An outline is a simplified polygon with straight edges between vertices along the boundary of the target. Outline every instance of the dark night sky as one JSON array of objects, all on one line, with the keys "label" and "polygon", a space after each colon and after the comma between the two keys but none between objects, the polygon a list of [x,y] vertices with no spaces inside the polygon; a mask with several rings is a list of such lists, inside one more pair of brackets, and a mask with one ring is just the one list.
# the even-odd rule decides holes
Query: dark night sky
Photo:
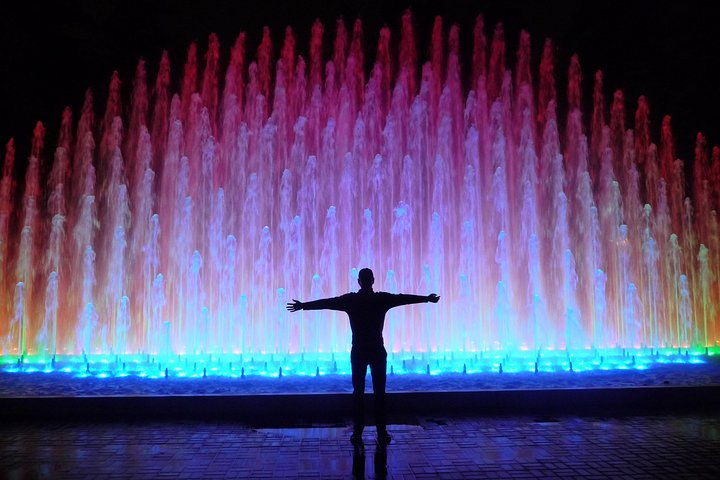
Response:
[{"label": "dark night sky", "polygon": [[476,14],[485,14],[488,38],[496,21],[504,22],[508,48],[508,64],[513,65],[519,30],[525,28],[532,36],[535,80],[543,39],[550,36],[556,43],[558,88],[564,100],[565,78],[570,55],[578,52],[583,69],[585,101],[590,101],[594,70],[601,69],[605,72],[605,97],[609,102],[616,87],[624,89],[630,127],[638,95],[645,94],[650,102],[653,140],[657,140],[662,114],[672,114],[678,156],[691,160],[696,131],[704,131],[710,145],[720,144],[720,42],[717,31],[720,14],[709,2],[683,1],[607,1],[593,4],[583,1],[427,1],[423,2],[299,1],[214,1],[192,2],[188,0],[140,1],[69,0],[46,2],[25,1],[15,6],[4,0],[0,6],[0,143],[14,136],[18,147],[18,163],[27,156],[33,125],[41,119],[48,129],[47,147],[54,148],[62,107],[69,105],[77,117],[86,87],[94,89],[96,114],[102,114],[110,75],[118,68],[127,93],[139,57],[147,59],[148,77],[152,82],[162,48],[168,49],[172,63],[173,81],[176,90],[188,43],[197,39],[203,52],[208,34],[215,31],[220,37],[225,59],[238,31],[248,32],[247,51],[254,54],[264,25],[271,27],[274,48],[279,51],[286,25],[291,25],[296,35],[298,52],[306,56],[310,28],[315,17],[324,22],[326,53],[330,53],[336,18],[342,14],[348,23],[359,15],[364,23],[367,58],[373,58],[380,26],[388,24],[397,40],[401,14],[410,5],[415,17],[420,60],[425,60],[434,15],[443,15],[446,28],[453,22],[460,25],[463,54],[472,50],[471,32]]}]

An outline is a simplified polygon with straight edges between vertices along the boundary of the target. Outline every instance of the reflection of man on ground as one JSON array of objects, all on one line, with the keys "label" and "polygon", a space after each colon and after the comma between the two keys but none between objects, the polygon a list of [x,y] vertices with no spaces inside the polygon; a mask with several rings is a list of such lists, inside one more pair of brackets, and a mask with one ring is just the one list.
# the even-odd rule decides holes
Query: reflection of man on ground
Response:
[{"label": "reflection of man on ground", "polygon": [[[379,443],[375,451],[373,459],[375,478],[377,480],[383,480],[387,479],[387,447],[385,443]],[[365,479],[365,464],[366,458],[364,445],[361,443],[355,443],[353,450],[352,477],[354,479]]]},{"label": "reflection of man on ground", "polygon": [[391,308],[409,304],[430,302],[437,303],[440,297],[435,294],[425,296],[406,294],[392,294],[385,292],[377,292],[373,291],[374,275],[370,268],[363,268],[359,273],[358,280],[360,291],[345,294],[341,296],[306,302],[295,300],[287,305],[288,311],[329,309],[347,312],[349,318],[352,332],[352,345],[351,356],[353,395],[353,420],[354,426],[351,442],[360,442],[364,425],[363,401],[367,368],[370,365],[375,401],[375,413],[378,439],[379,443],[385,444],[390,442],[391,438],[386,429],[385,395],[387,354],[383,342],[382,332],[386,313]]}]

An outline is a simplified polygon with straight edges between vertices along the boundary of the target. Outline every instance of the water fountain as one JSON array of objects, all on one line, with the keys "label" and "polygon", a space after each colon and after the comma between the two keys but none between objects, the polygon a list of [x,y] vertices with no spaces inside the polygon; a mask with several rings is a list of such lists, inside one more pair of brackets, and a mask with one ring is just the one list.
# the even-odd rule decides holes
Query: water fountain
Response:
[{"label": "water fountain", "polygon": [[[164,52],[153,85],[148,86],[144,60],[138,63],[129,99],[122,99],[120,74],[113,73],[103,117],[95,119],[93,94],[88,90],[75,130],[70,109],[65,109],[51,167],[42,123],[37,124],[18,202],[14,193],[15,143],[8,141],[0,185],[0,361],[18,368],[35,362],[44,368],[121,371],[128,362],[141,373],[157,362],[174,374],[241,374],[256,372],[312,373],[348,369],[350,330],[342,314],[312,312],[289,317],[281,306],[291,298],[310,299],[354,290],[358,268],[371,267],[383,290],[441,294],[444,301],[390,313],[384,334],[395,370],[430,372],[500,370],[545,368],[579,357],[594,365],[626,364],[627,353],[715,351],[720,335],[715,310],[720,303],[720,235],[716,215],[720,199],[720,149],[707,156],[705,139],[699,134],[687,197],[684,162],[675,156],[669,116],[664,119],[658,145],[651,143],[648,101],[640,97],[632,129],[627,127],[624,94],[615,91],[608,121],[601,72],[596,72],[592,112],[581,112],[582,73],[577,55],[571,58],[566,99],[556,92],[552,41],[546,41],[540,61],[538,88],[534,89],[529,33],[521,33],[514,71],[507,67],[503,27],[497,24],[489,43],[481,15],[473,32],[472,64],[461,69],[459,29],[435,19],[428,62],[419,65],[411,14],[407,12],[397,41],[386,26],[381,30],[372,68],[366,72],[362,24],[356,20],[351,31],[338,19],[331,58],[323,58],[324,26],[313,24],[308,57],[297,54],[292,29],[287,27],[279,59],[274,57],[270,31],[266,29],[255,56],[248,54],[243,33],[235,41],[223,76],[219,39],[211,34],[202,63],[196,43],[189,46],[177,93],[170,90],[171,64]],[[567,118],[559,118],[557,103],[567,104]]]}]

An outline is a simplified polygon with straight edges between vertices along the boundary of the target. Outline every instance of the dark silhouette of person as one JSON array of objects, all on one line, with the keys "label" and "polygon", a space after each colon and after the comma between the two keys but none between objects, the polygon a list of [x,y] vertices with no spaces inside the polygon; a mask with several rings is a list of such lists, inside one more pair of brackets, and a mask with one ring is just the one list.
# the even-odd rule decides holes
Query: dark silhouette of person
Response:
[{"label": "dark silhouette of person", "polygon": [[329,309],[346,312],[349,318],[352,334],[351,360],[353,392],[353,433],[350,440],[354,443],[361,442],[364,425],[364,401],[365,379],[368,365],[371,371],[375,405],[375,417],[377,429],[378,443],[385,444],[390,442],[391,438],[386,429],[385,393],[386,381],[387,353],[384,347],[382,332],[387,311],[394,307],[411,304],[428,302],[437,303],[440,297],[434,293],[426,296],[406,294],[393,294],[385,292],[377,292],[373,291],[374,277],[372,269],[364,268],[359,271],[358,280],[361,290],[335,297],[306,302],[301,302],[295,299],[287,305],[288,311]]}]

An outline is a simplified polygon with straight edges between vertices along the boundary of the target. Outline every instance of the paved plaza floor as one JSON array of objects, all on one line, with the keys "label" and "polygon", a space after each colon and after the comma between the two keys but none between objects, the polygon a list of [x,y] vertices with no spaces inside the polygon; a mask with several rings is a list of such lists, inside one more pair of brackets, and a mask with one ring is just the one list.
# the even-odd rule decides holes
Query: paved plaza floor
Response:
[{"label": "paved plaza floor", "polygon": [[712,413],[618,417],[449,417],[423,418],[388,427],[394,441],[385,448],[376,445],[374,427],[366,428],[363,448],[354,447],[349,441],[350,428],[342,424],[298,426],[290,428],[264,428],[227,422],[51,423],[11,423],[0,426],[0,477],[10,479],[51,478],[71,479],[182,478],[387,478],[392,479],[433,478],[647,478],[720,478],[720,416]]}]

